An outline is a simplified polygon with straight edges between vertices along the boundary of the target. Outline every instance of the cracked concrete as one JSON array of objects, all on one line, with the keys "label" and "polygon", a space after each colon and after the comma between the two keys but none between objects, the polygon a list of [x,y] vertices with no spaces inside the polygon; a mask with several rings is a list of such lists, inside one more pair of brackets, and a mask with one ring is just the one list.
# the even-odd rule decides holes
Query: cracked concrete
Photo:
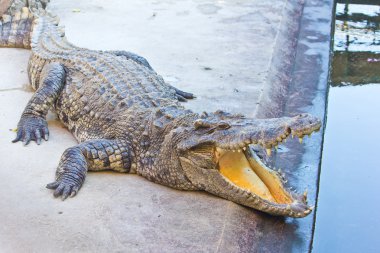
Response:
[{"label": "cracked concrete", "polygon": [[[296,233],[297,227],[292,221],[272,217],[202,192],[182,192],[152,183],[138,176],[104,172],[89,173],[85,183],[77,197],[63,202],[53,198],[51,191],[45,189],[45,185],[53,180],[56,166],[64,150],[76,144],[74,138],[55,118],[54,114],[49,114],[50,140],[38,146],[34,143],[26,147],[10,142],[15,135],[11,130],[15,128],[22,111],[32,94],[27,86],[26,66],[29,54],[27,50],[1,48],[0,53],[0,155],[0,198],[3,202],[0,206],[0,252],[215,252],[250,252],[287,251],[301,240]],[[75,1],[53,0],[48,8],[61,17],[61,21],[66,27],[66,34],[70,41],[79,46],[105,50],[124,49],[140,54],[147,58],[155,70],[174,86],[195,93],[198,98],[186,105],[197,112],[221,109],[253,116],[265,85],[272,60],[276,41],[287,0],[263,1],[159,0],[113,1],[87,0]],[[273,236],[278,245],[263,245],[271,241]],[[270,227],[274,230],[265,235],[265,227]]]}]

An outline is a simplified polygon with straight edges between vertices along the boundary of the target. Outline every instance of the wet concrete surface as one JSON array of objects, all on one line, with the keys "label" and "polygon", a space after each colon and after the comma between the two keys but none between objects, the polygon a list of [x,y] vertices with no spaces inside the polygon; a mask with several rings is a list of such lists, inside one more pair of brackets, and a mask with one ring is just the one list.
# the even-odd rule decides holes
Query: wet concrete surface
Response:
[{"label": "wet concrete surface", "polygon": [[[280,101],[275,105],[261,105],[260,117],[272,116],[293,115],[302,112],[308,112],[319,117],[324,121],[326,102],[326,95],[329,69],[331,32],[333,5],[332,1],[305,1],[303,12],[301,19],[295,56],[293,67],[288,76],[283,80],[290,80],[278,83],[282,84],[276,88],[280,89],[270,93],[273,97],[270,101]],[[290,185],[301,191],[307,189],[309,204],[316,206],[317,193],[319,182],[320,160],[322,148],[322,133],[317,133],[303,139],[303,145],[299,145],[298,140],[291,140],[283,150],[280,149],[274,159],[275,166],[283,169],[289,180]],[[316,212],[303,219],[285,219],[288,231],[284,235],[282,248],[277,248],[277,252],[308,252],[312,250],[314,224]],[[263,233],[272,233],[278,229],[274,226],[265,226]],[[270,252],[275,252],[273,247]],[[279,236],[276,233],[273,237]]]},{"label": "wet concrete surface", "polygon": [[[273,217],[202,192],[182,192],[152,183],[136,175],[123,175],[115,173],[89,173],[84,185],[77,197],[64,202],[54,199],[50,191],[44,188],[45,184],[52,181],[59,158],[65,149],[77,143],[55,118],[53,114],[49,116],[51,139],[40,146],[33,144],[27,147],[10,143],[20,114],[32,94],[26,90],[27,79],[25,71],[29,52],[25,50],[9,49],[0,49],[0,75],[2,79],[0,85],[0,129],[3,133],[0,139],[0,187],[2,225],[0,229],[0,248],[5,252],[43,251],[52,252],[292,252],[306,252],[310,250],[314,215],[301,220]],[[199,1],[195,0],[173,1],[113,1],[106,4],[102,1],[52,1],[49,8],[61,17],[61,21],[66,27],[66,35],[74,44],[94,49],[124,49],[143,55],[164,78],[173,85],[196,94],[198,98],[186,105],[196,111],[214,111],[218,109],[243,113],[249,116],[266,113],[267,103],[281,103],[282,108],[278,115],[312,111],[323,118],[324,105],[323,94],[328,65],[329,19],[331,8],[329,1],[306,1],[303,8],[298,1]],[[283,168],[289,178],[289,184],[300,190],[309,187],[310,204],[314,204],[319,161],[321,134],[317,134],[300,146],[292,140],[272,158],[277,167]],[[268,82],[274,57],[276,62],[286,61],[299,62],[294,71],[287,71],[283,84],[288,85],[287,92],[279,101],[262,100],[263,90],[279,89]],[[297,45],[292,37],[278,36],[286,27],[287,21],[294,25],[301,22],[301,26],[294,28],[301,41],[297,48],[297,54],[279,54],[280,45],[290,39],[294,51]],[[303,92],[299,89],[301,73],[309,78],[309,88]],[[294,9],[300,10],[299,15],[288,15]],[[266,104],[259,109],[258,103]],[[291,103],[283,102],[293,98]],[[323,25],[318,24],[323,18]]]}]

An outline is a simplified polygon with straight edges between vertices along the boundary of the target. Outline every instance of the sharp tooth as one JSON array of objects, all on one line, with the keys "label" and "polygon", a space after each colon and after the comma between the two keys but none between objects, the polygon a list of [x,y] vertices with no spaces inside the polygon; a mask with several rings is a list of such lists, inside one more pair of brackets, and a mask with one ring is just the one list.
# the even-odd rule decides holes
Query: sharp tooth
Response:
[{"label": "sharp tooth", "polygon": [[271,148],[267,148],[266,151],[267,154],[270,158],[271,154]]},{"label": "sharp tooth", "polygon": [[301,145],[303,141],[303,137],[299,137],[299,141]]},{"label": "sharp tooth", "polygon": [[246,147],[243,147],[244,152],[246,149]]},{"label": "sharp tooth", "polygon": [[306,201],[307,198],[307,195],[308,191],[306,189],[304,193],[303,194],[303,195]]},{"label": "sharp tooth", "polygon": [[275,148],[276,151],[278,151],[278,145],[276,145]]},{"label": "sharp tooth", "polygon": [[310,210],[305,210],[304,213],[306,215],[310,213],[312,211]]}]

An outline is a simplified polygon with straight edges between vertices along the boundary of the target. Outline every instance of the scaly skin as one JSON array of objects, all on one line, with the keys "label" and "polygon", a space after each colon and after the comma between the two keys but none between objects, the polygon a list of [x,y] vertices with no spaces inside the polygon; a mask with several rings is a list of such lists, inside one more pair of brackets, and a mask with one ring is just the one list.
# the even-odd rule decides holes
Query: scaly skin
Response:
[{"label": "scaly skin", "polygon": [[[182,190],[204,190],[221,197],[271,214],[295,217],[304,217],[312,211],[306,204],[306,197],[290,193],[291,203],[273,203],[248,190],[241,188],[225,178],[218,170],[218,152],[232,150],[243,151],[248,159],[258,159],[248,145],[255,144],[268,149],[274,147],[291,134],[301,137],[319,129],[320,121],[311,115],[301,115],[291,118],[287,117],[275,119],[251,119],[218,111],[214,113],[200,115],[184,108],[179,102],[195,97],[190,93],[181,91],[167,84],[151,67],[143,57],[124,51],[96,51],[76,47],[67,41],[61,27],[57,26],[57,19],[39,7],[32,12],[27,8],[22,8],[21,13],[12,11],[13,16],[3,16],[0,28],[0,46],[30,48],[32,52],[29,62],[28,71],[30,82],[36,92],[27,105],[18,124],[17,136],[14,142],[21,141],[27,144],[32,140],[40,144],[42,139],[47,140],[49,135],[46,120],[47,111],[54,108],[59,118],[78,140],[79,144],[66,150],[63,154],[56,173],[56,180],[46,186],[54,191],[54,196],[64,199],[77,193],[85,180],[87,171],[102,170],[112,170],[129,173],[136,173],[154,182]],[[271,172],[277,178],[278,172]]]}]

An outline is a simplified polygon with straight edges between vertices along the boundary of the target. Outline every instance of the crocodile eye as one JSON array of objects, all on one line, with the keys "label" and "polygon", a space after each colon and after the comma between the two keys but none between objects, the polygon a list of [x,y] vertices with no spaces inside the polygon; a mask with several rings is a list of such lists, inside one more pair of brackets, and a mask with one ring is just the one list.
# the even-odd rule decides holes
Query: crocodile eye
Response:
[{"label": "crocodile eye", "polygon": [[220,122],[218,125],[218,129],[225,130],[225,129],[229,129],[231,126],[226,122]]},{"label": "crocodile eye", "polygon": [[197,119],[194,123],[195,130],[196,129],[203,128],[207,128],[211,127],[211,124],[208,122],[202,119]]}]

